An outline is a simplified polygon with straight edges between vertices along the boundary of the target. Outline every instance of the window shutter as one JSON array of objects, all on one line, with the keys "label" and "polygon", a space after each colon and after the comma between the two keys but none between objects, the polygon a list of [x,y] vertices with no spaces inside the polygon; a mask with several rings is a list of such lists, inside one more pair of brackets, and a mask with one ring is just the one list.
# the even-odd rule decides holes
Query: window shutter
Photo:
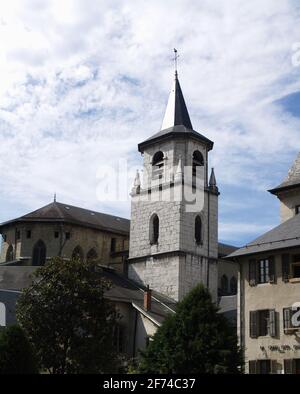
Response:
[{"label": "window shutter", "polygon": [[249,260],[249,285],[252,286],[256,286],[257,282],[257,271],[256,267],[257,265],[255,260]]},{"label": "window shutter", "polygon": [[292,332],[288,330],[291,328],[291,322],[292,312],[291,308],[284,308],[283,311],[283,322],[284,330],[285,334],[288,334]]},{"label": "window shutter", "polygon": [[249,374],[256,374],[257,372],[257,361],[255,360],[250,360],[249,363]]},{"label": "window shutter", "polygon": [[284,374],[295,374],[295,360],[293,359],[285,359],[284,362]]},{"label": "window shutter", "polygon": [[284,254],[281,256],[282,262],[282,279],[284,282],[288,282],[289,280],[289,271],[290,255],[288,254]]},{"label": "window shutter", "polygon": [[270,310],[269,313],[269,335],[272,337],[276,337],[276,330],[277,326],[276,321],[276,314],[275,310]]},{"label": "window shutter", "polygon": [[270,283],[276,283],[276,278],[275,265],[275,261],[274,256],[270,256],[269,259],[269,279]]},{"label": "window shutter", "polygon": [[250,311],[250,337],[253,338],[257,338],[258,336],[258,315],[257,311]]},{"label": "window shutter", "polygon": [[277,360],[271,360],[271,374],[277,374],[278,372],[278,365]]}]

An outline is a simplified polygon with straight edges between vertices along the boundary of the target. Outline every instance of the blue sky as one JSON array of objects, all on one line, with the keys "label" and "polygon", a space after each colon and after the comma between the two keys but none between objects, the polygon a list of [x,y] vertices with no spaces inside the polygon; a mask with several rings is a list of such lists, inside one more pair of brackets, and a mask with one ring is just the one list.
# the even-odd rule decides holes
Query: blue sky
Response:
[{"label": "blue sky", "polygon": [[130,213],[130,202],[100,202],[96,196],[104,166],[115,166],[119,158],[127,159],[131,177],[142,164],[142,158],[137,151],[137,144],[159,130],[163,117],[173,76],[172,50],[175,46],[179,51],[179,77],[194,128],[215,142],[214,150],[210,154],[210,166],[214,166],[221,194],[219,201],[219,240],[239,245],[246,243],[279,223],[279,207],[277,199],[265,191],[281,182],[300,149],[300,64],[297,49],[300,45],[299,6],[297,1],[279,0],[238,0],[166,1],[152,0],[111,1],[89,0],[13,0],[0,3],[0,222],[25,214],[50,202],[56,191],[58,201],[128,217]]}]

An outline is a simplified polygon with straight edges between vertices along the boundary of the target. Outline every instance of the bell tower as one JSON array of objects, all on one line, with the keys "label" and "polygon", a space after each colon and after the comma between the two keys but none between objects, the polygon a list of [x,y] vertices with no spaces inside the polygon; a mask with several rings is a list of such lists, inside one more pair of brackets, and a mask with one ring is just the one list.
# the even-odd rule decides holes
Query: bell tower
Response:
[{"label": "bell tower", "polygon": [[208,153],[213,149],[213,142],[193,129],[178,78],[177,71],[176,72],[162,125],[161,130],[138,145],[138,150],[143,156],[143,181],[138,172],[132,190],[129,266],[128,273],[130,278],[176,300],[180,300],[199,282],[204,283],[210,290],[215,300],[217,295],[218,220],[218,190],[213,169],[208,181]]}]

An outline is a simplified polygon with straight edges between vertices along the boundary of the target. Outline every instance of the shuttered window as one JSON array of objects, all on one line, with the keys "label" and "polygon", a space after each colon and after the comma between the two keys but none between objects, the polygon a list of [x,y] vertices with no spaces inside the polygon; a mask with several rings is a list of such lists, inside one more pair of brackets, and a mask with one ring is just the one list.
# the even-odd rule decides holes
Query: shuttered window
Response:
[{"label": "shuttered window", "polygon": [[253,338],[257,338],[258,336],[258,312],[256,311],[250,311],[250,337]]},{"label": "shuttered window", "polygon": [[256,260],[250,260],[249,263],[249,285],[252,286],[256,286],[257,282],[257,267]]},{"label": "shuttered window", "polygon": [[289,307],[283,309],[283,319],[284,333],[286,334],[290,334],[291,332],[291,325],[292,309]]},{"label": "shuttered window", "polygon": [[276,283],[276,277],[275,264],[275,260],[273,256],[270,256],[268,260],[269,260],[269,282],[272,283]]},{"label": "shuttered window", "polygon": [[255,360],[250,360],[249,363],[249,374],[255,374],[258,372],[256,371],[257,361]]},{"label": "shuttered window", "polygon": [[289,280],[290,271],[289,267],[290,259],[290,255],[288,254],[284,254],[281,256],[282,262],[282,279],[284,282],[288,282]]},{"label": "shuttered window", "polygon": [[296,364],[294,359],[285,359],[284,362],[284,374],[294,374],[296,369]]},{"label": "shuttered window", "polygon": [[260,336],[265,336],[269,335],[272,337],[277,337],[278,317],[278,313],[274,310],[260,310],[256,311],[250,311],[250,338],[256,338]]},{"label": "shuttered window", "polygon": [[276,337],[277,333],[277,326],[276,321],[277,315],[275,311],[276,310],[270,310],[269,313],[269,330],[269,335],[272,337]]}]

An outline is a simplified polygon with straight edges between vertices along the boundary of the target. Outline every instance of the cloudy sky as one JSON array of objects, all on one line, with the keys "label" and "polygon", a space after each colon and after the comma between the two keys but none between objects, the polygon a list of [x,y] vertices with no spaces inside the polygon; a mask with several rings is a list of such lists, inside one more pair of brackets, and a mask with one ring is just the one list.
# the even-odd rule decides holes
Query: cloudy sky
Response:
[{"label": "cloudy sky", "polygon": [[275,0],[206,0],[150,0],[109,1],[93,0],[12,0],[0,2],[0,222],[26,213],[50,202],[55,191],[58,201],[128,217],[130,213],[130,202],[99,201],[99,187],[108,167],[123,167],[126,159],[130,174],[142,165],[142,159],[137,150],[137,144],[160,129],[173,76],[172,50],[175,46],[179,51],[179,77],[194,128],[215,142],[214,150],[210,154],[210,166],[214,166],[220,191],[219,239],[240,246],[279,223],[278,200],[265,191],[280,183],[300,149],[300,8],[299,1]]}]

